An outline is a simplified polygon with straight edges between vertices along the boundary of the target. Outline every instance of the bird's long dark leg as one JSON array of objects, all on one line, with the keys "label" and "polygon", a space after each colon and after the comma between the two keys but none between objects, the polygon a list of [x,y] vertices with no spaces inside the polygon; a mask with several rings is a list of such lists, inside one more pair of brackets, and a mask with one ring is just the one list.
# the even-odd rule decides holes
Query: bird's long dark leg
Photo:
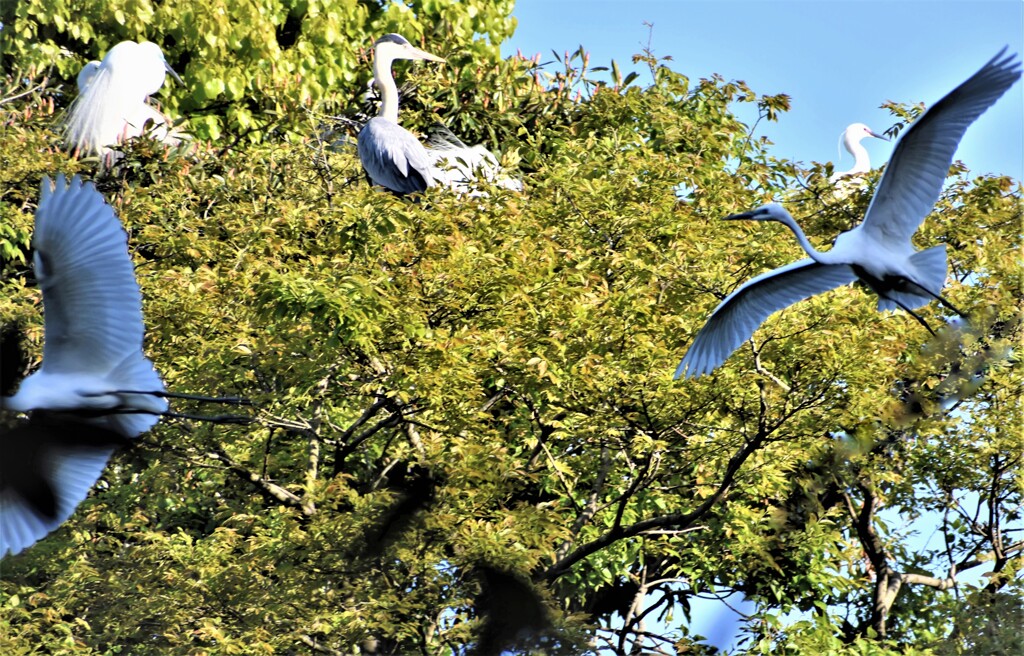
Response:
[{"label": "bird's long dark leg", "polygon": [[887,296],[885,298],[894,302],[898,306],[914,318],[929,331],[932,336],[936,336],[935,332],[927,323],[923,318],[899,301]]},{"label": "bird's long dark leg", "polygon": [[965,320],[969,317],[940,294],[933,292],[915,281],[902,276],[893,276],[897,281],[907,286],[911,286],[921,291],[949,309]]},{"label": "bird's long dark leg", "polygon": [[226,424],[245,425],[253,423],[254,419],[253,417],[241,415],[197,415],[186,413],[181,413],[170,411],[159,413],[160,416],[168,418],[192,420],[218,424]]},{"label": "bird's long dark leg", "polygon": [[918,287],[946,307],[951,310],[963,319],[968,319],[968,316],[941,295],[934,293],[918,284],[914,283],[915,286]]},{"label": "bird's long dark leg", "polygon": [[[935,332],[927,323],[923,318],[898,300],[888,295],[886,292],[893,289],[895,285],[891,283],[894,279],[890,277],[883,280],[870,275],[861,267],[854,265],[852,268],[860,280],[866,284],[873,291],[880,297],[893,302],[899,307],[916,319],[919,323],[927,329],[932,336],[936,336]],[[904,281],[912,283],[919,288],[921,286],[905,278],[899,276],[899,281]]]},{"label": "bird's long dark leg", "polygon": [[253,405],[252,401],[248,399],[240,397],[212,397],[181,393],[150,391],[124,390],[116,390],[109,393],[120,394],[129,394],[148,395],[163,398],[170,398],[233,405],[238,405],[249,406]]},{"label": "bird's long dark leg", "polygon": [[181,413],[170,410],[159,412],[130,407],[121,407],[98,409],[87,411],[76,411],[76,415],[87,417],[102,417],[112,415],[141,414],[158,416],[167,418],[203,421],[210,423],[243,425],[252,423],[254,418],[247,415],[199,415],[188,413]]}]

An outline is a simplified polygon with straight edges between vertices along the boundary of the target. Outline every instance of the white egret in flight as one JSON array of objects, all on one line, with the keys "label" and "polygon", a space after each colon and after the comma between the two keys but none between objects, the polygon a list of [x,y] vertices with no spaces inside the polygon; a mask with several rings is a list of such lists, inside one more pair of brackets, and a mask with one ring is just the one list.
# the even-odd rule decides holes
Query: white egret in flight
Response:
[{"label": "white egret in flight", "polygon": [[[43,296],[44,322],[43,362],[38,370],[23,380],[14,395],[0,397],[0,409],[30,413],[30,418],[0,436],[0,557],[20,552],[62,524],[86,496],[116,447],[150,429],[167,410],[164,384],[143,352],[143,323],[140,292],[127,248],[127,236],[114,212],[91,183],[83,183],[77,176],[68,182],[61,173],[54,184],[44,178],[32,241],[34,273]],[[3,388],[10,387],[10,363],[4,362]],[[13,347],[6,343],[3,350],[9,357]]]},{"label": "white egret in flight", "polygon": [[842,136],[843,145],[850,154],[854,156],[855,161],[853,167],[846,171],[836,171],[829,179],[830,183],[837,183],[840,179],[850,176],[870,172],[871,168],[869,155],[867,149],[860,143],[864,138],[872,137],[888,141],[887,137],[875,133],[866,125],[862,123],[853,123],[847,127]]},{"label": "white egret in flight", "polygon": [[878,310],[891,310],[899,306],[923,322],[912,310],[936,299],[948,305],[940,296],[946,277],[945,245],[941,245],[917,252],[910,239],[937,200],[956,149],[968,126],[1007,91],[1021,76],[1021,62],[1004,48],[976,73],[926,111],[899,139],[861,225],[838,236],[831,251],[821,252],[815,250],[791,215],[778,204],[767,204],[749,212],[732,215],[725,219],[777,220],[792,230],[809,257],[757,276],[730,294],[717,308],[695,338],[674,376],[696,377],[714,370],[751,335],[768,316],[798,301],[860,279],[879,296]]},{"label": "white egret in flight", "polygon": [[367,122],[358,135],[358,153],[362,164],[372,183],[383,187],[397,194],[407,194],[424,191],[436,184],[432,172],[432,162],[425,148],[413,134],[398,124],[398,89],[391,72],[391,64],[395,59],[426,60],[444,63],[446,60],[415,47],[399,34],[387,34],[374,43],[373,74],[381,99],[379,114]]},{"label": "white egret in flight", "polygon": [[167,63],[161,50],[155,43],[124,41],[111,48],[101,62],[91,61],[84,66],[77,78],[79,93],[70,110],[64,125],[64,135],[69,148],[82,154],[103,155],[109,153],[111,148],[127,139],[144,135],[151,124],[153,137],[169,145],[177,145],[182,135],[169,127],[167,118],[147,102],[147,98],[158,91],[164,83],[166,73],[170,73],[177,82],[182,83],[181,79]]}]

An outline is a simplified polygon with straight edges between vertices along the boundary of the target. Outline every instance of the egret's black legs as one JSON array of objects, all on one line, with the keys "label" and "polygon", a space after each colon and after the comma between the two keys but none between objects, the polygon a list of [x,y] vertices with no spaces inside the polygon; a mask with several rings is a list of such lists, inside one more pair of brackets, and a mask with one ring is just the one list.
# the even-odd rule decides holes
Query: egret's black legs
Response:
[{"label": "egret's black legs", "polygon": [[[181,413],[170,410],[166,410],[162,412],[153,412],[141,409],[120,407],[108,409],[97,410],[95,416],[101,416],[109,414],[152,414],[170,418],[183,419],[223,424],[248,424],[254,421],[253,417],[242,415],[199,415],[188,413]],[[117,390],[113,394],[132,394],[147,395],[159,397],[243,406],[253,406],[252,400],[239,397],[216,397],[161,391]]]},{"label": "egret's black legs", "polygon": [[253,422],[254,418],[250,416],[238,415],[214,415],[210,416],[202,415],[196,415],[188,413],[181,413],[170,411],[163,411],[159,416],[175,419],[181,419],[197,421],[203,421],[208,423],[246,425]]},{"label": "egret's black legs", "polygon": [[890,297],[885,297],[891,300],[902,309],[914,318],[929,331],[932,336],[936,336],[935,332],[923,318],[899,301]]},{"label": "egret's black legs", "polygon": [[909,279],[903,278],[906,283],[915,287],[931,297],[964,319],[968,319],[969,317],[941,295],[933,292],[921,285]]},{"label": "egret's black legs", "polygon": [[930,290],[925,290],[928,294],[932,296],[939,302],[946,307],[951,310],[955,313],[960,317],[966,320],[968,317],[965,313],[961,311],[955,306],[940,294],[935,294],[929,291]]},{"label": "egret's black legs", "polygon": [[120,394],[134,394],[147,395],[165,398],[170,398],[233,405],[250,406],[254,405],[251,400],[240,397],[211,397],[199,395],[161,391],[117,390],[109,393]]}]

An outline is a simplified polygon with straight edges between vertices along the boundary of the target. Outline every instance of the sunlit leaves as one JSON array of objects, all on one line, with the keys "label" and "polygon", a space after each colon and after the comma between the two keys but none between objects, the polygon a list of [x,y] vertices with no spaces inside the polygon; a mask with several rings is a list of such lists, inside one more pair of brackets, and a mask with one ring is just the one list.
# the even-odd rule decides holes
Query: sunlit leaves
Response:
[{"label": "sunlit leaves", "polygon": [[[128,145],[122,168],[96,181],[124,222],[145,303],[146,349],[173,390],[246,396],[258,404],[256,423],[244,427],[165,421],[135,450],[121,455],[68,526],[4,566],[0,624],[15,648],[72,653],[281,653],[311,650],[454,653],[470,644],[480,623],[478,566],[533,580],[558,629],[608,644],[649,638],[620,631],[642,585],[674,606],[664,635],[686,645],[681,627],[694,594],[740,592],[759,603],[745,649],[754,653],[914,653],[918,643],[948,635],[960,605],[949,592],[904,585],[884,641],[862,622],[874,607],[872,572],[850,510],[867,499],[919,521],[928,509],[943,513],[944,547],[959,560],[986,553],[986,520],[976,513],[994,489],[1005,521],[1019,521],[1019,376],[1014,349],[1021,335],[1018,303],[1020,186],[1010,179],[957,173],[915,240],[920,248],[946,243],[952,267],[946,295],[971,312],[970,328],[936,340],[902,313],[877,313],[874,296],[857,286],[841,288],[775,314],[718,371],[698,380],[672,381],[671,373],[712,309],[744,280],[803,255],[779,226],[718,221],[771,195],[783,197],[820,248],[860,218],[870,191],[837,201],[820,176],[774,158],[768,143],[732,114],[735,103],[754,103],[767,120],[786,120],[787,96],[759,96],[743,83],[711,75],[693,80],[650,58],[654,86],[642,88],[620,69],[609,86],[589,79],[586,51],[566,52],[546,67],[519,57],[500,62],[481,28],[500,38],[510,29],[509,6],[441,2],[371,4],[342,2],[295,5],[155,5],[155,22],[175,8],[190,18],[176,28],[172,59],[197,52],[186,68],[196,75],[176,103],[227,102],[223,110],[189,119],[212,137],[225,126],[231,139],[181,154],[144,141]],[[411,201],[366,186],[352,149],[326,149],[303,102],[331,104],[327,86],[351,95],[369,75],[354,46],[390,29],[451,47],[444,70],[403,70],[421,85],[402,110],[414,126],[441,116],[469,141],[486,140],[520,162],[526,191],[468,199],[435,190]],[[43,339],[38,295],[26,264],[33,211],[42,174],[92,168],[59,152],[47,91],[1,107],[0,244],[4,257],[0,320],[21,319],[33,358]],[[888,516],[871,521],[899,572],[931,571],[948,553],[914,551],[897,521]],[[990,580],[1015,585],[1020,557],[1011,555]],[[264,127],[270,111],[291,127],[248,140],[245,130]],[[983,644],[973,614],[964,619],[963,645]],[[1013,607],[972,594],[968,613]],[[114,5],[129,26],[143,6]],[[921,312],[936,327],[948,319],[936,305]],[[25,42],[19,56],[33,58],[47,46]]]}]

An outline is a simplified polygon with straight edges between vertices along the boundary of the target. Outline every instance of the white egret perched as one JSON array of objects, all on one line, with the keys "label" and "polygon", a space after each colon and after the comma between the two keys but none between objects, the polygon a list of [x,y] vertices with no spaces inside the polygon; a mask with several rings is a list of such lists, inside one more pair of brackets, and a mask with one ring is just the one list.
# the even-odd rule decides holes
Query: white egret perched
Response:
[{"label": "white egret perched", "polygon": [[496,157],[482,145],[468,146],[464,143],[442,124],[436,124],[430,131],[426,147],[433,164],[433,177],[438,184],[447,186],[457,193],[478,196],[484,195],[473,184],[479,177],[498,186],[514,191],[523,191],[523,185],[521,181],[502,173]]},{"label": "white egret perched", "polygon": [[854,156],[855,161],[853,167],[846,171],[836,171],[829,179],[830,183],[836,183],[841,179],[848,176],[870,172],[871,168],[869,155],[867,149],[860,143],[864,138],[872,137],[888,141],[886,137],[873,132],[868,126],[862,123],[853,123],[847,127],[842,136],[843,145],[850,154]]},{"label": "white egret perched", "polygon": [[399,34],[387,34],[374,43],[373,71],[374,79],[381,96],[381,106],[377,117],[371,118],[358,134],[358,153],[362,164],[372,183],[398,194],[421,192],[435,185],[432,169],[432,161],[423,145],[413,134],[398,124],[398,90],[391,72],[391,66],[394,59],[428,60],[442,63],[446,60],[415,47]]},{"label": "white egret perched", "polygon": [[80,94],[73,104],[64,125],[64,136],[71,150],[86,154],[104,154],[126,139],[143,135],[149,123],[154,126],[152,136],[170,145],[178,144],[182,135],[171,129],[166,118],[147,102],[147,98],[158,91],[164,83],[166,73],[170,73],[177,82],[182,83],[180,78],[167,63],[159,46],[149,41],[140,42],[124,41],[111,48],[101,62],[91,61],[84,66],[77,79]]},{"label": "white egret perched", "polygon": [[777,220],[792,230],[809,257],[755,277],[730,294],[717,308],[695,338],[674,376],[696,377],[714,370],[773,313],[801,300],[859,279],[879,296],[878,310],[891,310],[899,306],[924,323],[912,310],[936,299],[955,310],[940,295],[947,274],[944,244],[917,252],[910,239],[937,200],[956,149],[968,126],[1007,91],[1021,76],[1021,62],[1004,48],[976,73],[926,111],[899,139],[861,225],[836,237],[833,248],[826,253],[815,250],[791,215],[778,204],[767,204],[749,212],[732,215],[725,219]]},{"label": "white egret perched", "polygon": [[[0,557],[23,550],[63,523],[89,492],[116,447],[150,429],[168,409],[163,382],[142,352],[143,328],[140,293],[127,247],[127,236],[114,212],[92,184],[58,175],[55,186],[44,178],[33,238],[35,276],[43,295],[44,323],[43,361],[39,369],[22,381],[15,395],[0,397],[0,409],[31,413],[30,418],[0,437]],[[5,363],[5,385],[10,386],[9,363]]]}]

